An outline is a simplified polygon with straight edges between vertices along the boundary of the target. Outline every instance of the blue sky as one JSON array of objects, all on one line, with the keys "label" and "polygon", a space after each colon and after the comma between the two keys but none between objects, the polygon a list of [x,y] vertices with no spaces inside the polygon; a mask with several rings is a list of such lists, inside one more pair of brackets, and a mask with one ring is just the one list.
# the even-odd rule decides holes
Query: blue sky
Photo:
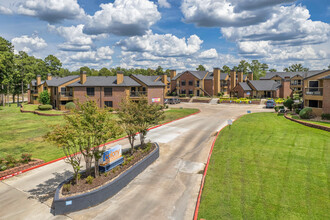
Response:
[{"label": "blue sky", "polygon": [[216,0],[117,0],[113,1],[93,0],[0,0],[0,16],[1,36],[12,42],[16,51],[23,50],[39,58],[43,58],[50,54],[56,55],[62,62],[64,67],[74,70],[82,66],[98,69],[103,67],[146,68],[156,68],[159,64],[164,68],[181,70],[194,69],[201,63],[209,69],[226,65],[231,67],[238,64],[241,59],[249,60],[257,59],[280,71],[285,67],[294,63],[301,63],[311,69],[325,69],[330,63],[330,3],[326,0]]}]

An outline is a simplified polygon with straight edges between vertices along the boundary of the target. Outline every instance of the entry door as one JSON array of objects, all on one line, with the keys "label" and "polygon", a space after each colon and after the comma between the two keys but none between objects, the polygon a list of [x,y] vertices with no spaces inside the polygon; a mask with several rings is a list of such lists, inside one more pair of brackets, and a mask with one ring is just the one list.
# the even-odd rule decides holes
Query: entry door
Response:
[{"label": "entry door", "polygon": [[200,90],[197,90],[197,96],[201,95],[200,94]]}]

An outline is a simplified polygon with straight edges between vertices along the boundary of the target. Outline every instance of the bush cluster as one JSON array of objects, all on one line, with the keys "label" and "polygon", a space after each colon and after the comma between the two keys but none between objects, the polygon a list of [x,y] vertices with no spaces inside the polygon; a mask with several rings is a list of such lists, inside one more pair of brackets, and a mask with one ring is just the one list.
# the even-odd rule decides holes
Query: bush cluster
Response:
[{"label": "bush cluster", "polygon": [[312,108],[307,107],[307,108],[302,109],[299,113],[300,118],[305,119],[310,119],[312,116]]},{"label": "bush cluster", "polygon": [[47,110],[51,110],[52,109],[52,105],[47,105],[49,104],[45,105],[40,105],[39,104],[38,109],[42,111]]},{"label": "bush cluster", "polygon": [[186,97],[186,94],[180,94],[179,97]]},{"label": "bush cluster", "polygon": [[17,159],[11,155],[8,155],[4,158],[0,158],[0,171],[6,170],[6,169],[15,167],[16,166],[20,163],[27,163],[31,161],[32,154],[29,154],[25,153],[21,155],[21,159]]},{"label": "bush cluster", "polygon": [[321,116],[323,120],[330,120],[330,114],[322,114]]},{"label": "bush cluster", "polygon": [[94,177],[90,176],[89,175],[86,179],[86,183],[91,184],[93,183]]},{"label": "bush cluster", "polygon": [[77,108],[76,107],[75,103],[71,102],[67,102],[69,103],[66,103],[65,108],[65,109],[69,110]]}]

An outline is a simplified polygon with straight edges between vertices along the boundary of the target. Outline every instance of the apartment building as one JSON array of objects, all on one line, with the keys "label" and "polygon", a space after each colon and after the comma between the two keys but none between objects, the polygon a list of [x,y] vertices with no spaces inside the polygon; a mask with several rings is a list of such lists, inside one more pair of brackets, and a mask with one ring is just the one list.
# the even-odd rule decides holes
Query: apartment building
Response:
[{"label": "apartment building", "polygon": [[283,88],[280,83],[274,80],[249,80],[245,82],[239,82],[239,84],[232,90],[232,94],[234,97],[245,98],[274,98],[281,97],[282,92]]},{"label": "apartment building", "polygon": [[40,74],[39,76],[38,74],[36,80],[32,80],[28,86],[28,103],[35,104],[39,104],[38,98],[40,93],[43,91],[44,91],[44,85],[45,81],[43,81],[42,82]]},{"label": "apartment building", "polygon": [[128,97],[132,100],[137,100],[144,96],[147,98],[149,103],[156,103],[163,104],[164,100],[166,85],[158,78],[163,78],[163,80],[167,80],[167,76],[160,77],[154,76],[144,76],[140,75],[124,76],[123,72],[118,72],[116,76],[87,76],[85,72],[81,72],[80,75],[61,77],[49,77],[43,84],[43,88],[47,89],[50,94],[51,102],[52,105],[55,109],[64,110],[66,102],[85,102],[87,99],[96,101],[97,105],[102,108],[106,106],[109,107],[118,108],[120,103],[124,98]]}]

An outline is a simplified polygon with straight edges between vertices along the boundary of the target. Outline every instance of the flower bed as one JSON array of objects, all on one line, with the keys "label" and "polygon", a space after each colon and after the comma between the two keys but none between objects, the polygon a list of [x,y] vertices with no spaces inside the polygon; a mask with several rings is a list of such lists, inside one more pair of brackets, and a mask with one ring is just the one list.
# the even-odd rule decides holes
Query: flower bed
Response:
[{"label": "flower bed", "polygon": [[65,197],[62,192],[63,185],[72,180],[71,178],[61,183],[56,190],[54,200],[53,202],[54,212],[55,215],[68,213],[88,208],[89,207],[94,206],[102,202],[103,202],[117,193],[139,174],[144,170],[159,157],[159,146],[155,143],[149,153],[143,157],[138,161],[131,160],[130,164],[131,165],[127,164],[116,170],[117,175],[110,174],[109,177],[105,178],[106,180],[103,184],[98,187],[88,191],[79,194],[69,195]]},{"label": "flower bed", "polygon": [[3,171],[0,171],[0,179],[1,177],[5,177],[7,176],[15,173],[19,173],[21,171],[41,164],[45,162],[44,161],[39,159],[33,159],[29,162],[24,164],[25,163],[20,163],[15,167],[7,169]]},{"label": "flower bed", "polygon": [[208,98],[204,98],[206,99],[193,99],[192,102],[195,103],[208,103],[212,100]]},{"label": "flower bed", "polygon": [[190,100],[190,98],[179,98],[181,102],[189,102]]},{"label": "flower bed", "polygon": [[220,98],[219,103],[223,103],[238,104],[260,104],[261,101],[259,100],[249,99],[245,99],[241,98],[243,99],[221,99]]}]

